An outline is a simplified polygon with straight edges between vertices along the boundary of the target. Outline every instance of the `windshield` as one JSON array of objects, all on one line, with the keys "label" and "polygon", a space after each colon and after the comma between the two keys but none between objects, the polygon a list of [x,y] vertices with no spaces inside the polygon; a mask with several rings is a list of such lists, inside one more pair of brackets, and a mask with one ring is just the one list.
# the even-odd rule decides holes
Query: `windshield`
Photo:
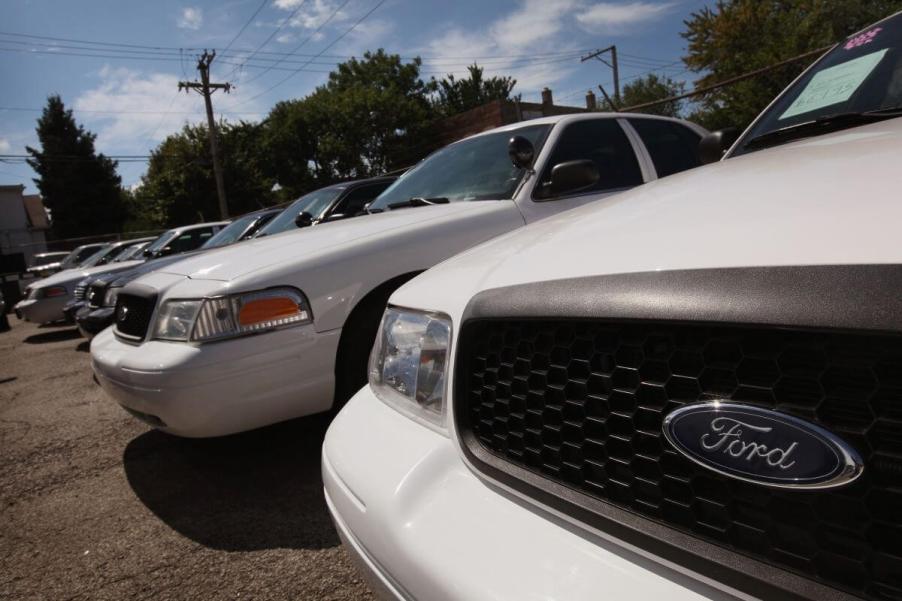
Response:
[{"label": "windshield", "polygon": [[[765,135],[772,137],[772,132],[848,113],[864,113],[902,107],[902,12],[849,37],[826,55],[786,91],[753,125],[732,155],[744,154],[760,146],[748,142]],[[811,130],[810,136],[835,131],[837,127]],[[862,124],[861,120],[846,120],[849,127]]]},{"label": "windshield", "polygon": [[140,254],[141,250],[149,243],[145,241],[125,246],[123,250],[113,259],[113,262],[121,262],[129,260]]},{"label": "windshield", "polygon": [[85,268],[104,264],[108,259],[116,254],[122,248],[120,247],[107,246],[99,250],[90,256],[84,261],[80,265],[81,268]]},{"label": "windshield", "polygon": [[483,135],[461,141],[439,150],[402,176],[370,205],[369,210],[384,210],[396,203],[407,203],[411,198],[444,199],[451,201],[501,199],[510,199],[525,171],[512,165],[508,152],[508,141],[515,135],[523,136],[532,142],[538,155],[541,143],[550,126],[546,124],[529,126],[517,129]]},{"label": "windshield", "polygon": [[296,229],[295,219],[302,212],[308,212],[314,220],[318,219],[322,214],[340,194],[346,186],[333,186],[314,191],[298,199],[258,232],[257,237],[270,235]]},{"label": "windshield", "polygon": [[231,244],[239,240],[239,238],[255,220],[259,218],[259,215],[254,214],[241,217],[236,219],[205,242],[200,248],[207,249],[219,247]]},{"label": "windshield", "polygon": [[70,252],[61,262],[60,267],[64,269],[75,266],[77,263],[79,253],[77,249]]},{"label": "windshield", "polygon": [[157,239],[153,241],[147,246],[145,250],[152,252],[159,250],[166,246],[177,234],[176,230],[170,230],[160,235]]}]

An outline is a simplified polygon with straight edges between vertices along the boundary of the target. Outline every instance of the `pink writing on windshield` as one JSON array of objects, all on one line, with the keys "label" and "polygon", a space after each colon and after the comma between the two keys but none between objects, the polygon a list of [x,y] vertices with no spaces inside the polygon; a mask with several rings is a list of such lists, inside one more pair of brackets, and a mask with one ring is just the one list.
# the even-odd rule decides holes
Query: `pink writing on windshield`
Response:
[{"label": "pink writing on windshield", "polygon": [[847,50],[871,43],[882,29],[881,27],[877,27],[856,36],[847,41],[844,47]]}]

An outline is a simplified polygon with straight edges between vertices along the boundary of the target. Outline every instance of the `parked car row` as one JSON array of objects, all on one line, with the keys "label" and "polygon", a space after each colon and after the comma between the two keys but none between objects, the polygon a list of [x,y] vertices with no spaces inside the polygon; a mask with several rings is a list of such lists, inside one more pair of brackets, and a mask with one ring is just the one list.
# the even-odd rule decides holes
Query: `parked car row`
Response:
[{"label": "parked car row", "polygon": [[[327,410],[336,413],[321,451],[326,502],[344,543],[374,588],[392,599],[902,598],[902,443],[902,257],[896,238],[902,120],[902,13],[838,43],[789,86],[734,142],[686,121],[640,114],[596,113],[540,118],[480,133],[442,148],[395,180],[381,178],[321,189],[296,201],[243,242],[245,227],[260,215],[237,219],[220,232],[224,244],[93,276],[76,318],[90,337],[92,369],[102,388],[131,415],[171,435],[217,437]],[[179,250],[172,234],[149,244],[147,256]],[[50,280],[29,306],[74,280]]]}]

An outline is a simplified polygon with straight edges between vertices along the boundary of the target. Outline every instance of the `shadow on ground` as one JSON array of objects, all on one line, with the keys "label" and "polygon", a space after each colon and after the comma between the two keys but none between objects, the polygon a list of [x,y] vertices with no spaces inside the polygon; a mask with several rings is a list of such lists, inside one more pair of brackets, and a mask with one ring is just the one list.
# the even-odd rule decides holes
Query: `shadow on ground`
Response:
[{"label": "shadow on ground", "polygon": [[89,352],[90,350],[90,340],[85,340],[77,345],[75,350],[79,352]]},{"label": "shadow on ground", "polygon": [[339,545],[324,501],[320,469],[320,449],[329,420],[323,416],[314,416],[248,433],[219,439],[183,439],[155,431],[147,432],[132,440],[124,451],[123,462],[129,483],[140,500],[165,523],[183,535],[208,547],[230,551],[243,551],[276,548],[298,548],[317,549]]},{"label": "shadow on ground", "polygon": [[77,329],[57,329],[38,334],[34,334],[23,339],[23,342],[30,344],[40,344],[66,341],[76,339],[81,336]]}]

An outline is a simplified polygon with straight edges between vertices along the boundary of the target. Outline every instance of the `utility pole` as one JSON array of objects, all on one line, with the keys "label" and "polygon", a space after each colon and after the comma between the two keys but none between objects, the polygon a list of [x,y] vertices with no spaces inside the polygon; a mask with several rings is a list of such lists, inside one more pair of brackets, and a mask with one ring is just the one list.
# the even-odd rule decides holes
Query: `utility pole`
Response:
[{"label": "utility pole", "polygon": [[204,96],[209,130],[209,139],[217,191],[221,219],[228,219],[228,210],[223,176],[218,147],[218,134],[214,118],[211,97],[212,93],[220,89],[228,93],[231,88],[231,83],[210,83],[209,76],[210,65],[216,56],[215,49],[211,54],[206,51],[198,58],[197,68],[200,73],[201,81],[188,82],[183,80],[178,83],[179,91],[183,89],[187,92],[193,90]]},{"label": "utility pole", "polygon": [[[620,103],[620,92],[619,69],[616,45],[611,45],[609,47],[595,51],[581,58],[581,63],[594,58],[598,60],[612,69],[614,90],[614,97],[618,107]],[[610,63],[601,56],[610,52]]]}]

